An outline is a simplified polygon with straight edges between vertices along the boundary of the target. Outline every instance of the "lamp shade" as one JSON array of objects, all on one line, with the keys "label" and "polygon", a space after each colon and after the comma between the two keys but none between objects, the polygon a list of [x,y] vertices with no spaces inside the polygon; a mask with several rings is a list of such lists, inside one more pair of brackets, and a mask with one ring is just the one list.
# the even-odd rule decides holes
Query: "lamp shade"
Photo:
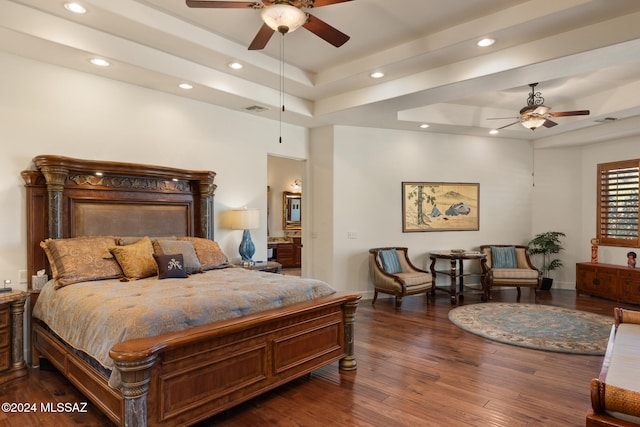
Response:
[{"label": "lamp shade", "polygon": [[246,230],[255,229],[259,228],[259,209],[240,209],[238,210],[233,210],[231,214],[231,228],[235,230]]},{"label": "lamp shade", "polygon": [[286,4],[274,4],[274,5],[266,7],[262,10],[261,15],[262,19],[270,28],[283,34],[289,33],[294,31],[307,22],[307,15],[297,7]]},{"label": "lamp shade", "polygon": [[546,118],[542,117],[531,117],[521,122],[522,126],[529,129],[534,130],[544,124],[546,120]]}]

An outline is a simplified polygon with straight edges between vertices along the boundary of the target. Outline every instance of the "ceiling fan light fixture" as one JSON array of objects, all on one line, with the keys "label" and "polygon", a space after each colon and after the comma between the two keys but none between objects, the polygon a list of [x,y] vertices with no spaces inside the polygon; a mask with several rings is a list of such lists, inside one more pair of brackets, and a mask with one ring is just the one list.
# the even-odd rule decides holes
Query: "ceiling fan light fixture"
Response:
[{"label": "ceiling fan light fixture", "polygon": [[286,4],[274,4],[274,5],[266,7],[261,11],[261,18],[270,28],[283,34],[289,33],[294,31],[306,23],[307,19],[307,14],[297,7]]},{"label": "ceiling fan light fixture", "polygon": [[538,115],[546,115],[549,111],[550,109],[551,108],[544,105],[538,105],[533,112],[534,113]]},{"label": "ceiling fan light fixture", "polygon": [[531,117],[521,122],[522,126],[533,131],[534,130],[544,124],[546,120],[546,118],[540,117]]}]

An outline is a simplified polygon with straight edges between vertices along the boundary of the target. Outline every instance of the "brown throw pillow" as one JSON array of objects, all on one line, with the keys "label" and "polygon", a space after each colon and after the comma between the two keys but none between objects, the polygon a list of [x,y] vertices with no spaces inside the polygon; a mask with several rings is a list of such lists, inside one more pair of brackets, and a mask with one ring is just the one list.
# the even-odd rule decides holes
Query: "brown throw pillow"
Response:
[{"label": "brown throw pillow", "polygon": [[149,237],[144,237],[137,242],[126,246],[118,246],[110,247],[109,250],[113,255],[122,269],[125,276],[128,280],[136,280],[151,276],[156,275],[157,271],[157,265],[153,257],[154,253],[152,243]]},{"label": "brown throw pillow", "polygon": [[179,237],[178,240],[187,240],[192,243],[200,263],[202,270],[210,270],[223,267],[228,265],[228,258],[222,251],[216,242],[208,239],[195,237]]},{"label": "brown throw pillow", "polygon": [[162,255],[154,254],[153,256],[157,264],[158,279],[175,278],[187,278],[188,275],[184,266],[184,262],[182,254],[174,254]]},{"label": "brown throw pillow", "polygon": [[115,259],[104,259],[103,255],[107,248],[115,244],[114,238],[106,236],[97,237],[82,237],[63,239],[47,239],[40,244],[49,259],[56,288],[79,282],[101,280],[122,277],[123,273]]}]

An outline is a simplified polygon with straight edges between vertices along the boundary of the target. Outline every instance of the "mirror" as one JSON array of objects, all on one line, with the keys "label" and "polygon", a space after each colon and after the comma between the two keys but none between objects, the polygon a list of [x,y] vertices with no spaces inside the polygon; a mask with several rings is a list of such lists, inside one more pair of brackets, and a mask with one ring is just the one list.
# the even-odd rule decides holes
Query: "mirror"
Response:
[{"label": "mirror", "polygon": [[283,194],[283,228],[286,230],[301,230],[301,193],[288,192],[286,190]]}]

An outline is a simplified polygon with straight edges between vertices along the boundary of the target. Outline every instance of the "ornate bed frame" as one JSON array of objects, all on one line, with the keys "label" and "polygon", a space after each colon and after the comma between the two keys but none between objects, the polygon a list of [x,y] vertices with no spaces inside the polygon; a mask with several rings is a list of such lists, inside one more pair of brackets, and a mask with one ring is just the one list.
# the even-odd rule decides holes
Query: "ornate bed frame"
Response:
[{"label": "ornate bed frame", "polygon": [[[66,346],[37,319],[31,319],[31,364],[38,367],[41,356],[46,358],[115,423],[123,426],[186,425],[195,423],[321,367],[339,361],[340,370],[356,370],[353,341],[355,312],[361,295],[345,292],[256,314],[153,337],[122,342],[112,347],[110,354],[122,376],[122,387],[118,390],[109,387],[106,378]],[[47,238],[66,238],[87,235],[154,236],[193,236],[213,239],[213,201],[215,173],[127,163],[82,160],[48,155],[33,158],[35,169],[21,172],[26,186],[28,255],[28,278],[42,268],[49,271],[48,260],[38,243]],[[29,281],[31,305],[35,303],[39,293]]]}]

